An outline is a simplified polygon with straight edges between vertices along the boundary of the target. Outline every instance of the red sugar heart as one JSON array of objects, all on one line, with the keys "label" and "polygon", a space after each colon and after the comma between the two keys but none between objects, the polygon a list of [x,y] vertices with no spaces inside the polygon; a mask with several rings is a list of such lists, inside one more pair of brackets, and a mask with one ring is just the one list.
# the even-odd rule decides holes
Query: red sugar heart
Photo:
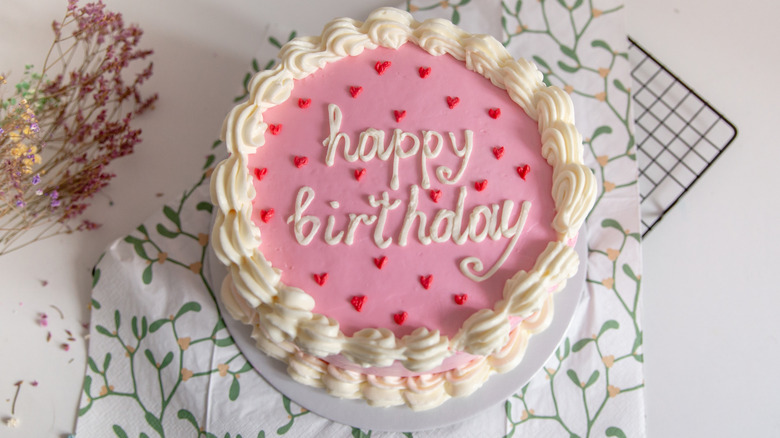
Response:
[{"label": "red sugar heart", "polygon": [[381,75],[391,66],[391,62],[390,61],[386,61],[382,62],[383,61],[378,61],[375,65],[375,69],[379,75]]},{"label": "red sugar heart", "polygon": [[254,174],[258,181],[262,181],[262,180],[267,173],[267,168],[255,168],[254,170]]},{"label": "red sugar heart", "polygon": [[294,163],[297,168],[300,168],[304,166],[308,163],[308,158],[304,156],[295,156],[294,159]]},{"label": "red sugar heart", "polygon": [[364,304],[366,300],[366,296],[360,295],[362,296],[353,296],[351,300],[351,303],[355,309],[359,312],[361,311]]},{"label": "red sugar heart", "polygon": [[464,293],[465,294],[457,294],[453,297],[456,304],[461,305],[462,305],[467,301],[468,297],[468,295]]},{"label": "red sugar heart", "polygon": [[354,171],[354,175],[357,181],[360,181],[365,174],[366,174],[366,169],[364,168],[360,168],[362,169],[355,169]]},{"label": "red sugar heart", "polygon": [[276,135],[279,134],[282,128],[282,124],[275,124],[277,125],[272,124],[270,126],[269,124],[269,129],[272,135]]},{"label": "red sugar heart", "polygon": [[499,147],[495,147],[492,149],[493,153],[496,158],[496,159],[500,159],[503,157],[504,153],[504,147],[502,146],[497,146]]},{"label": "red sugar heart", "polygon": [[530,170],[531,170],[529,165],[525,163],[525,165],[517,167],[517,172],[520,177],[524,180],[526,180],[526,176],[529,174]]},{"label": "red sugar heart", "polygon": [[264,223],[268,223],[272,218],[273,217],[275,212],[273,208],[271,208],[267,210],[261,210],[260,215],[261,215],[261,219]]},{"label": "red sugar heart", "polygon": [[311,103],[311,99],[309,98],[299,98],[298,103],[298,105],[299,107],[304,109],[309,107]]},{"label": "red sugar heart", "polygon": [[327,274],[329,273],[325,273],[321,274],[313,274],[314,279],[317,284],[321,286],[323,286],[327,280],[329,275]]},{"label": "red sugar heart", "polygon": [[386,264],[388,260],[389,259],[385,256],[383,256],[379,258],[374,258],[374,262],[377,268],[381,270]]},{"label": "red sugar heart", "polygon": [[352,97],[355,98],[363,91],[363,87],[361,86],[350,86],[349,91]]},{"label": "red sugar heart", "polygon": [[484,190],[487,186],[488,182],[486,179],[481,181],[475,182],[474,186],[476,190],[480,192]]},{"label": "red sugar heart", "polygon": [[429,275],[427,276],[420,276],[419,280],[424,289],[428,290],[430,287],[432,283],[433,279],[433,275]]},{"label": "red sugar heart", "polygon": [[430,75],[431,71],[431,67],[420,67],[419,70],[419,74],[421,78],[425,78]]},{"label": "red sugar heart", "polygon": [[435,189],[430,191],[430,196],[432,200],[436,203],[438,203],[439,197],[440,199],[442,193],[441,190]]},{"label": "red sugar heart", "polygon": [[394,320],[398,325],[402,325],[408,317],[408,313],[406,311],[402,311],[393,315]]},{"label": "red sugar heart", "polygon": [[406,115],[406,111],[404,110],[398,111],[400,110],[396,110],[394,111],[394,115],[397,123],[404,119]]},{"label": "red sugar heart", "polygon": [[501,113],[501,112],[500,108],[490,108],[488,111],[490,117],[494,119],[498,119],[500,117]]},{"label": "red sugar heart", "polygon": [[452,109],[459,104],[460,100],[459,97],[453,97],[447,96],[446,101],[447,99],[447,103],[450,109]]}]

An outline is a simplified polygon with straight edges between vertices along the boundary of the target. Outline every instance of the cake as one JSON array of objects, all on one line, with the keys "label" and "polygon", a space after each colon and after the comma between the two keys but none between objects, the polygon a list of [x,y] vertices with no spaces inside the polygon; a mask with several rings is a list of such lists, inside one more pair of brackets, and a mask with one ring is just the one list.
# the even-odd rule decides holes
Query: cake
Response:
[{"label": "cake", "polygon": [[445,20],[416,21],[407,12],[386,7],[372,12],[364,23],[343,17],[327,24],[320,36],[293,39],[281,49],[279,65],[256,75],[249,84],[250,98],[230,111],[222,130],[230,155],[212,173],[211,194],[216,209],[212,241],[217,258],[229,268],[219,296],[232,317],[252,326],[252,337],[261,351],[286,363],[291,379],[323,389],[336,397],[364,399],[373,406],[407,405],[416,411],[434,408],[451,397],[471,395],[492,373],[512,370],[521,360],[529,337],[550,323],[554,295],[578,269],[579,259],[572,247],[595,198],[595,178],[583,163],[581,138],[575,128],[571,99],[560,88],[544,85],[542,73],[529,61],[514,59],[494,37],[469,34]]}]

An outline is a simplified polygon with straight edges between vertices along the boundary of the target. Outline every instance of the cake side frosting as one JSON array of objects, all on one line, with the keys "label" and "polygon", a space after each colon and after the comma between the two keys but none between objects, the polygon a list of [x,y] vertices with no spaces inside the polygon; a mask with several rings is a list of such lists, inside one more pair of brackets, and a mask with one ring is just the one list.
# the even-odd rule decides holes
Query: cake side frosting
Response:
[{"label": "cake side frosting", "polygon": [[[469,35],[442,19],[417,23],[408,14],[392,9],[375,11],[364,23],[346,19],[333,20],[319,37],[295,40],[283,48],[280,67],[258,74],[252,81],[249,101],[235,108],[226,121],[224,133],[232,155],[217,167],[212,177],[212,197],[218,208],[212,240],[219,259],[230,268],[231,285],[248,306],[257,310],[254,318],[269,342],[281,345],[291,341],[306,354],[317,357],[339,354],[362,366],[387,366],[398,360],[410,369],[421,371],[434,368],[457,350],[482,355],[494,354],[507,345],[510,338],[510,316],[526,318],[536,313],[548,297],[550,291],[561,287],[577,269],[577,257],[569,246],[595,198],[595,181],[589,169],[582,165],[582,143],[573,125],[571,102],[565,93],[553,87],[545,87],[537,69],[526,61],[513,59],[498,42],[489,37]],[[310,294],[281,282],[282,272],[271,264],[259,248],[261,241],[260,229],[253,221],[255,190],[248,159],[254,151],[265,144],[266,132],[274,126],[264,119],[264,111],[286,102],[291,96],[295,80],[305,78],[330,63],[380,47],[396,49],[410,42],[435,55],[448,54],[507,92],[510,98],[538,123],[544,157],[552,168],[552,193],[555,209],[552,225],[558,235],[546,247],[531,269],[520,271],[507,281],[500,300],[491,307],[473,313],[452,338],[421,328],[399,338],[387,329],[366,328],[347,336],[339,329],[338,321],[313,311],[316,303]],[[464,260],[467,268],[480,273],[487,268],[475,260]]]},{"label": "cake side frosting", "polygon": [[508,372],[516,367],[523,358],[529,338],[534,334],[545,330],[553,317],[554,300],[552,294],[548,294],[540,309],[511,330],[507,343],[498,351],[486,357],[475,357],[448,371],[433,372],[412,376],[379,376],[344,368],[303,352],[294,344],[286,341],[278,344],[270,340],[259,323],[256,310],[245,302],[235,289],[230,279],[226,277],[222,290],[222,298],[230,315],[237,320],[253,325],[252,337],[261,351],[288,364],[288,374],[296,381],[302,384],[323,389],[335,397],[349,399],[365,399],[371,406],[384,407],[395,406],[404,404],[417,412],[437,407],[452,397],[466,397],[481,387],[491,374]]}]

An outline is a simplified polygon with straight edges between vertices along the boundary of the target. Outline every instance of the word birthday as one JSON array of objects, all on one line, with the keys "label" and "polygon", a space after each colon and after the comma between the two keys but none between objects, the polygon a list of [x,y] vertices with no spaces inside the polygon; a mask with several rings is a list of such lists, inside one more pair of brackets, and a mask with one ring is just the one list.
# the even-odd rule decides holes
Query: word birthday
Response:
[{"label": "word birthday", "polygon": [[[466,257],[459,266],[463,274],[475,281],[482,281],[493,275],[502,265],[514,248],[522,232],[532,204],[527,201],[522,202],[519,213],[514,221],[512,219],[515,202],[508,200],[503,201],[503,205],[495,203],[489,206],[481,205],[475,206],[464,222],[464,206],[467,193],[466,187],[461,186],[454,211],[444,208],[437,210],[429,226],[427,214],[417,209],[419,200],[419,186],[410,185],[410,197],[398,236],[385,237],[385,225],[390,212],[400,207],[402,202],[400,199],[391,199],[387,191],[382,192],[380,199],[370,194],[368,201],[370,206],[379,209],[376,214],[348,213],[349,221],[345,230],[341,230],[334,234],[335,223],[336,219],[334,215],[328,215],[323,238],[328,245],[335,245],[341,243],[352,245],[361,223],[369,227],[373,226],[373,241],[378,248],[387,248],[394,240],[400,246],[406,246],[416,221],[417,225],[416,238],[423,245],[451,241],[458,245],[464,245],[468,240],[479,243],[488,238],[496,241],[502,238],[510,239],[506,247],[492,268],[482,275],[470,272],[469,267],[474,266],[477,270],[482,270],[482,262],[474,257]],[[287,223],[292,224],[295,237],[300,245],[309,245],[321,230],[321,221],[317,216],[305,214],[316,195],[312,187],[304,186],[299,189],[296,197],[294,214],[288,217]],[[333,200],[330,204],[333,209],[339,209],[339,203]]]}]

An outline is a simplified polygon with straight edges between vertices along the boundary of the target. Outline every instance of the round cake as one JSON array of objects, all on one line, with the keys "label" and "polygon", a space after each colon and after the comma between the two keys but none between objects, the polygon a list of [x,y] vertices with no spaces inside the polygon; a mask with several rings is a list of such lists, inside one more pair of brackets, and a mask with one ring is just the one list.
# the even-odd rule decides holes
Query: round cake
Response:
[{"label": "round cake", "polygon": [[230,155],[212,174],[212,199],[217,208],[212,240],[218,259],[229,268],[220,297],[232,316],[252,326],[258,349],[287,363],[289,376],[302,383],[323,388],[339,398],[363,398],[376,407],[406,404],[417,411],[438,406],[449,397],[469,395],[494,372],[505,372],[520,363],[528,336],[544,328],[552,316],[552,297],[578,269],[578,258],[572,246],[595,198],[595,178],[582,161],[581,138],[575,128],[570,96],[558,88],[546,86],[538,69],[525,59],[516,60],[492,37],[467,33],[445,20],[415,21],[409,13],[385,7],[372,13],[364,23],[344,18],[331,21],[319,36],[294,39],[282,48],[279,66],[256,75],[249,85],[250,97],[231,111],[222,130]]}]

